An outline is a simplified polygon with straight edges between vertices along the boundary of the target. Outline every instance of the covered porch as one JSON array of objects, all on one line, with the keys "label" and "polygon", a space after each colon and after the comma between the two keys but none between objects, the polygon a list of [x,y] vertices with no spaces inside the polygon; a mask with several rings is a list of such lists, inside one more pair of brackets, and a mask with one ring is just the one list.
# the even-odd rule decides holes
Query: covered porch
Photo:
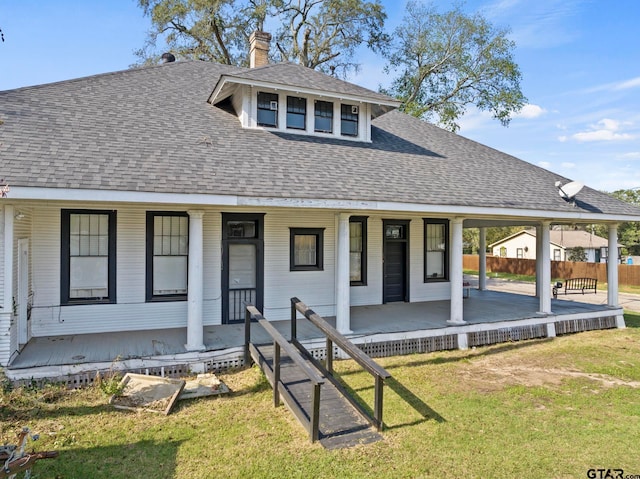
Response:
[{"label": "covered porch", "polygon": [[[450,324],[450,301],[402,302],[379,305],[350,307],[351,333],[347,336],[373,357],[398,354],[473,347],[507,341],[547,337],[593,329],[624,327],[623,307],[610,307],[595,295],[552,299],[552,313],[539,313],[540,300],[529,292],[536,287],[532,284],[519,288],[506,288],[502,285],[483,290],[472,289],[470,297],[464,300],[463,324]],[[6,371],[8,377],[15,381],[47,378],[76,386],[92,382],[96,371],[113,370],[139,370],[150,374],[169,375],[212,371],[243,365],[244,324],[204,326],[203,335],[206,350],[195,352],[186,350],[187,328],[182,328],[40,337],[32,338],[22,351],[14,357]],[[298,338],[321,359],[326,354],[324,336],[303,318],[298,320]],[[251,341],[258,343],[271,341],[258,324],[252,324]],[[290,334],[290,321],[273,321],[276,328],[287,338]],[[326,318],[334,325],[336,318]]]}]

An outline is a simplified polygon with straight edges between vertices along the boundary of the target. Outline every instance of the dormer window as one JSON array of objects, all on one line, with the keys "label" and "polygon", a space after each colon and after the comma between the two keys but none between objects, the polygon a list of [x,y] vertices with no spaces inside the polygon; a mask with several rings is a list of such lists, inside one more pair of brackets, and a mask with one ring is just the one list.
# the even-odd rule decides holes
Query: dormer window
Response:
[{"label": "dormer window", "polygon": [[306,126],[306,98],[287,96],[287,128],[294,129],[305,130]]},{"label": "dormer window", "polygon": [[281,63],[248,70],[240,70],[232,74],[225,74],[221,76],[208,100],[212,105],[236,114],[243,129],[262,129],[295,135],[303,135],[326,139],[330,138],[371,143],[372,120],[400,106],[401,102],[390,97],[334,78],[317,71],[292,63]]},{"label": "dormer window", "polygon": [[319,100],[315,102],[315,122],[314,131],[324,133],[332,133],[333,129],[333,109],[334,107],[332,102],[322,101]]},{"label": "dormer window", "polygon": [[278,116],[278,94],[258,92],[257,97],[257,120],[258,126],[277,128],[278,124],[277,120]]},{"label": "dormer window", "polygon": [[346,136],[358,136],[358,118],[359,108],[357,105],[341,104],[341,135]]}]

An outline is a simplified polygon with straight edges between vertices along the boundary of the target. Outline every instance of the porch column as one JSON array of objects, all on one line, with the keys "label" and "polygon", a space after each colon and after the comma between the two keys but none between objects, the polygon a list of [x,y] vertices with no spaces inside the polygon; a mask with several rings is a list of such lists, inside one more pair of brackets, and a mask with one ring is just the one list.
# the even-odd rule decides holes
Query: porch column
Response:
[{"label": "porch column", "polygon": [[188,295],[187,330],[187,343],[184,347],[189,351],[205,350],[203,339],[203,229],[203,219],[204,211],[200,210],[189,210],[189,243],[188,266]]},{"label": "porch column", "polygon": [[4,282],[2,312],[9,314],[12,313],[13,303],[13,278],[14,250],[13,246],[14,238],[14,205],[4,205]]},{"label": "porch column", "polygon": [[479,290],[483,291],[487,289],[486,266],[486,228],[482,226],[479,230]]},{"label": "porch column", "polygon": [[539,224],[536,228],[536,290],[535,294],[539,299],[540,295],[542,276],[541,264],[542,264],[540,260],[541,258],[543,248],[542,243],[543,239],[542,234],[542,228]]},{"label": "porch column", "polygon": [[466,324],[463,318],[463,263],[462,259],[463,251],[463,218],[456,217],[451,220],[451,241],[450,264],[450,287],[451,291],[450,308],[450,318],[446,323],[453,324]]},{"label": "porch column", "polygon": [[607,269],[607,281],[608,285],[607,290],[608,306],[613,307],[618,307],[618,261],[617,224],[610,224],[608,230],[608,246]]},{"label": "porch column", "polygon": [[537,268],[540,272],[539,277],[539,282],[537,280],[539,300],[539,313],[547,315],[551,313],[551,275],[550,252],[550,222],[546,221],[541,223],[540,230],[541,243],[540,246],[540,255],[537,259]]},{"label": "porch column", "polygon": [[350,250],[349,219],[350,215],[346,212],[337,214],[338,224],[336,266],[336,329],[343,334],[348,334],[352,332],[350,326]]}]

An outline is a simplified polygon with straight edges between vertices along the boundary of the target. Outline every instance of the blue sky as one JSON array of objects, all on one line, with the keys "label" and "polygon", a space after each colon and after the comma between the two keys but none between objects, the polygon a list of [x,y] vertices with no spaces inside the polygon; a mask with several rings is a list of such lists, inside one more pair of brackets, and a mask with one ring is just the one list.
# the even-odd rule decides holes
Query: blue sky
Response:
[{"label": "blue sky", "polygon": [[[518,44],[514,56],[523,74],[522,89],[529,103],[506,129],[484,113],[471,109],[461,122],[460,134],[598,189],[607,191],[640,187],[640,39],[637,24],[640,19],[640,0],[469,0],[463,6],[468,12],[481,11],[493,23],[511,29],[511,38]],[[149,24],[134,0],[59,0],[55,1],[3,0],[0,4],[0,28],[4,31],[5,42],[0,44],[0,90],[64,80],[128,68],[136,60],[133,51],[143,45]],[[349,80],[373,89],[390,82],[383,72],[384,62],[369,52],[361,51],[361,72]],[[389,29],[393,29],[402,19],[405,1],[386,0]],[[446,9],[450,2],[439,0],[434,3]]]}]

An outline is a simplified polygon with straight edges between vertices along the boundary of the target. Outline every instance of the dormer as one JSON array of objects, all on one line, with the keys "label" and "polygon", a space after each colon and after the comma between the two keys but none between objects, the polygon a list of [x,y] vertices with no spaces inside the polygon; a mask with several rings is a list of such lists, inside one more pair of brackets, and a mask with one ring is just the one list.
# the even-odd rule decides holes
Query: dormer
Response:
[{"label": "dormer", "polygon": [[[214,106],[229,102],[244,129],[260,129],[319,137],[334,138],[365,142],[371,142],[371,120],[399,106],[400,102],[390,97],[335,78],[294,63],[278,63],[247,69],[234,74],[222,75],[209,99]],[[252,52],[263,50],[254,48],[252,42]]]}]

